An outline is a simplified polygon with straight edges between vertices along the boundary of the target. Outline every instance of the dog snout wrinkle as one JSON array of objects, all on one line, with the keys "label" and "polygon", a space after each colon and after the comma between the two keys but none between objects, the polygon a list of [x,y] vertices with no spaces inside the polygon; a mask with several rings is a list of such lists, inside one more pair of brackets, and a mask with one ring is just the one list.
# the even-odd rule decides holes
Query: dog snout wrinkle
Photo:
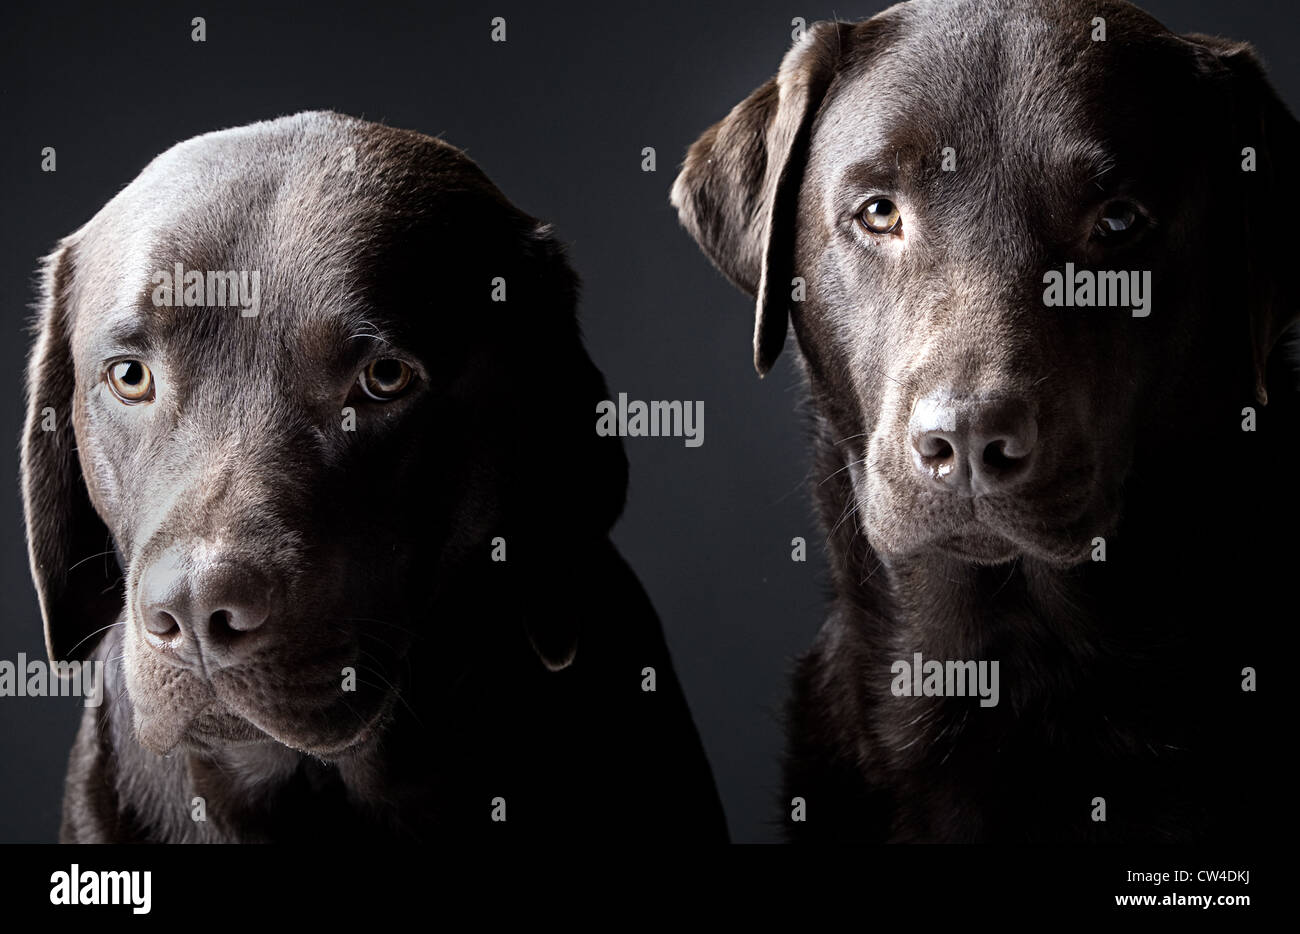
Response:
[{"label": "dog snout wrinkle", "polygon": [[1017,398],[981,399],[946,396],[929,396],[916,400],[907,426],[913,462],[928,484],[936,489],[962,496],[978,496],[1004,492],[1025,480],[1032,470],[1038,437],[1037,423],[1030,405]]}]

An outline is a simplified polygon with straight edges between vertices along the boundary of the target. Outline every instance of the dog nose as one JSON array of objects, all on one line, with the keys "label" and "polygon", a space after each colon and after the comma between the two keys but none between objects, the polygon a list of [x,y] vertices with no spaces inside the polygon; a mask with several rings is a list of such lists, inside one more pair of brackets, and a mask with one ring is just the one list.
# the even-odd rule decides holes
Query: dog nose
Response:
[{"label": "dog nose", "polygon": [[180,661],[209,670],[224,667],[246,660],[258,646],[257,634],[267,622],[271,608],[271,586],[265,575],[249,566],[227,561],[193,562],[177,556],[165,556],[147,569],[141,580],[139,605],[147,643],[157,650],[176,657]]},{"label": "dog nose", "polygon": [[916,401],[908,424],[914,463],[932,486],[960,495],[976,496],[1006,491],[1028,477],[1032,469],[1037,438],[1037,424],[1030,406],[1023,400],[1012,398],[982,400],[957,398],[949,396],[930,396]]}]

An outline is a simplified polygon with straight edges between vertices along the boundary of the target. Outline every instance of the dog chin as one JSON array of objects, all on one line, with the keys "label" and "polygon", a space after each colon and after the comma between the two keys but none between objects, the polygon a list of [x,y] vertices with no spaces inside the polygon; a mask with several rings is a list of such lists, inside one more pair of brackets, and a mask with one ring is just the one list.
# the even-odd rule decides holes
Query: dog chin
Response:
[{"label": "dog chin", "polygon": [[1091,540],[1082,543],[1074,538],[1033,537],[996,530],[982,525],[972,524],[955,531],[944,531],[903,541],[884,536],[875,530],[867,529],[868,541],[884,560],[921,558],[928,554],[937,554],[966,563],[984,566],[1004,565],[1026,557],[1057,567],[1068,568],[1091,560]]},{"label": "dog chin", "polygon": [[1047,565],[1063,569],[1089,562],[1091,553],[1090,543],[1081,543],[1073,539],[1065,538],[1058,539],[1044,538],[1033,539],[1023,538],[1018,540],[1002,539],[1009,551],[1009,555],[997,561],[980,561],[976,563],[993,564],[1005,563],[1022,558],[1030,558]]},{"label": "dog chin", "polygon": [[[358,709],[362,704],[359,697],[347,704],[337,701],[325,704],[313,711],[280,711],[270,714],[260,710],[235,707],[230,713],[252,726],[265,738],[299,752],[326,761],[357,755],[375,743],[391,719],[394,695],[388,694],[378,698],[364,710]],[[315,729],[308,728],[308,724],[324,724]]]},{"label": "dog chin", "polygon": [[938,539],[932,543],[932,547],[948,555],[970,563],[985,565],[995,565],[1009,563],[1020,556],[1021,551],[1014,543],[993,533],[975,530],[952,535]]},{"label": "dog chin", "polygon": [[[363,720],[357,729],[347,734],[330,728],[307,735],[296,728],[298,723],[284,729],[262,720],[255,714],[240,714],[215,701],[195,715],[187,716],[175,710],[150,714],[136,708],[134,720],[136,738],[143,747],[156,754],[166,756],[181,750],[210,756],[235,748],[269,744],[279,745],[322,760],[334,760],[359,754],[377,741],[390,717],[390,704],[382,701],[371,716]],[[333,708],[324,707],[318,713],[318,718],[336,721]],[[347,718],[356,719],[350,711]]]},{"label": "dog chin", "polygon": [[996,501],[912,499],[901,509],[897,497],[866,490],[858,494],[862,527],[872,548],[886,561],[922,558],[927,555],[938,555],[981,566],[998,566],[1026,557],[1062,570],[1090,561],[1096,536],[1115,525],[1116,512],[1109,497],[1089,496],[1086,503],[1048,504],[1032,510],[1018,508],[1004,498]]},{"label": "dog chin", "polygon": [[1019,545],[990,531],[976,528],[969,528],[958,532],[925,537],[906,542],[880,542],[878,537],[869,533],[868,537],[876,551],[885,559],[912,559],[923,558],[927,555],[937,554],[966,563],[988,566],[1010,563],[1023,555],[1024,551]]}]

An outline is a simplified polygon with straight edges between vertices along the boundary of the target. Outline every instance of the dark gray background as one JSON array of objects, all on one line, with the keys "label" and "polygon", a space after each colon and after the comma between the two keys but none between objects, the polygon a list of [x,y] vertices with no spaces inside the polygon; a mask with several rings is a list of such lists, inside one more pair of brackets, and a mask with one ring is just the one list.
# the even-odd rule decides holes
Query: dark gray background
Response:
[{"label": "dark gray background", "polygon": [[[761,383],[752,369],[750,303],[715,272],[679,227],[666,197],[682,154],[697,135],[773,73],[790,42],[792,17],[864,19],[888,4],[804,4],[766,0],[680,4],[523,3],[321,3],[292,8],[207,1],[172,6],[69,2],[6,12],[0,66],[4,113],[4,210],[0,270],[9,313],[0,344],[10,397],[0,409],[0,438],[12,439],[0,514],[0,660],[44,653],[39,615],[28,573],[16,473],[27,321],[37,258],[90,217],[158,152],[194,134],[309,109],[331,109],[437,135],[465,149],[518,206],[555,223],[586,286],[582,312],[589,347],[614,391],[639,399],[702,400],[705,404],[705,446],[687,450],[678,439],[627,439],[632,476],[629,506],[614,536],[656,603],[711,759],[736,841],[772,841],[781,709],[791,659],[809,644],[821,618],[826,578],[812,516],[798,384],[788,357]],[[64,770],[79,711],[78,701],[2,698],[0,702],[0,843],[55,839]],[[1154,0],[1144,6],[1174,30],[1210,32],[1250,40],[1260,49],[1285,100],[1300,106],[1300,21],[1290,4],[1264,0]],[[805,565],[790,561],[790,539],[800,534],[815,547]],[[507,17],[508,42],[489,42],[489,20]],[[207,17],[207,43],[190,42],[190,18]],[[40,172],[40,152],[56,146],[58,173]],[[657,148],[658,172],[640,171],[644,146]]]}]

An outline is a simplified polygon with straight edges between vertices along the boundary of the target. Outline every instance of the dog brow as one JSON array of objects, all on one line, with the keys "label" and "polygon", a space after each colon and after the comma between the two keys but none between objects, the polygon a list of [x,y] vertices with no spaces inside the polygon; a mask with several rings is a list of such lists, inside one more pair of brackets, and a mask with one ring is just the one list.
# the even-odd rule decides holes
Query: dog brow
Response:
[{"label": "dog brow", "polygon": [[150,337],[157,332],[148,319],[149,311],[135,310],[114,313],[105,327],[104,339],[113,346],[124,351],[137,351],[142,352],[150,348],[154,342]]},{"label": "dog brow", "polygon": [[1097,141],[1075,140],[1062,145],[1063,152],[1059,156],[1054,154],[1053,161],[1082,185],[1095,187],[1104,190],[1101,179],[1116,169],[1118,164],[1114,154]]}]

